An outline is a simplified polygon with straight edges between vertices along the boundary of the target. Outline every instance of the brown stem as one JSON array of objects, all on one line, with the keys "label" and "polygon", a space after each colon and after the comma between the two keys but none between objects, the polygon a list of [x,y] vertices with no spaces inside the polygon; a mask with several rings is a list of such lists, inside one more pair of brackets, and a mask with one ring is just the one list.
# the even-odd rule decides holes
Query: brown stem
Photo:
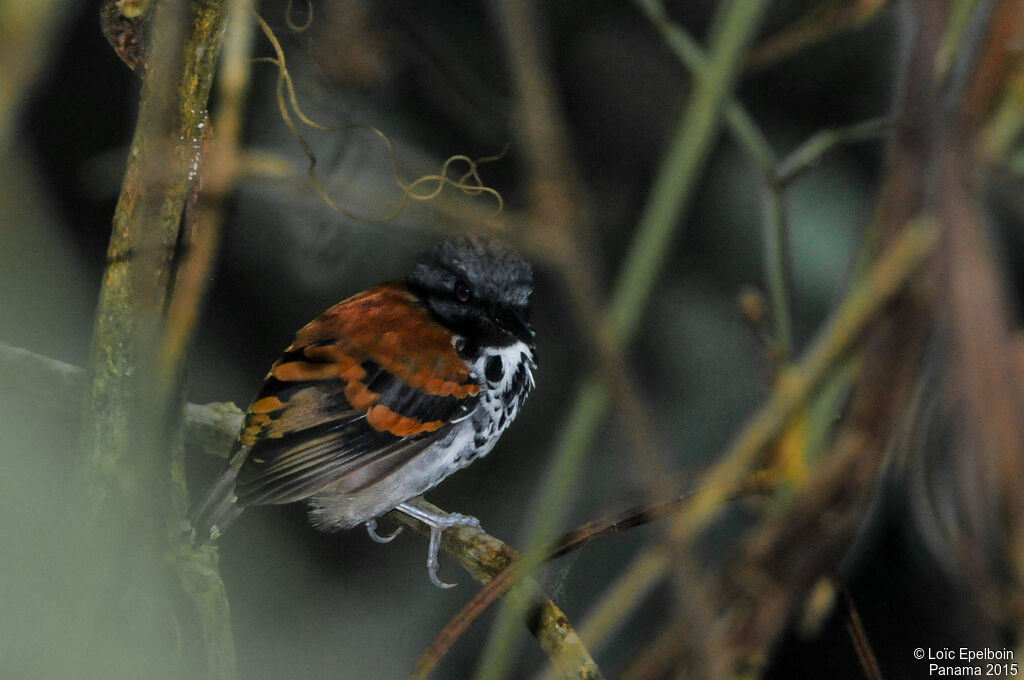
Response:
[{"label": "brown stem", "polygon": [[883,680],[880,668],[852,597],[849,591],[841,581],[837,580],[835,585],[840,598],[840,603],[845,620],[847,630],[851,639],[867,680]]},{"label": "brown stem", "polygon": [[[151,37],[142,51],[124,52],[145,67],[138,119],[115,215],[96,318],[80,440],[84,532],[93,539],[97,578],[88,588],[98,610],[108,615],[111,628],[96,626],[95,636],[117,635],[112,631],[131,630],[131,638],[119,641],[140,657],[169,664],[177,658],[165,622],[178,616],[165,601],[167,554],[181,552],[175,540],[185,498],[183,479],[184,352],[187,341],[169,344],[167,313],[175,307],[174,289],[182,270],[181,254],[193,235],[181,227],[189,222],[186,206],[196,204],[207,105],[222,35],[224,8],[223,0],[191,0],[187,2],[160,2],[138,17],[140,31],[147,29]],[[210,567],[211,561],[191,561],[180,555],[172,562],[185,588],[194,596],[204,622],[215,621],[207,630],[207,672],[211,677],[232,678],[237,675],[231,633],[219,577],[204,581],[215,592],[213,608],[205,607],[185,573],[185,566]],[[160,606],[122,606],[109,602],[108,592],[123,592],[160,601]],[[162,361],[167,346],[176,346],[174,362]],[[119,3],[121,10],[141,3]]]},{"label": "brown stem", "polygon": [[[566,616],[540,589],[535,582],[527,580],[505,594],[526,612],[526,625],[539,642],[563,677],[598,680],[603,676]],[[478,529],[467,527],[446,530],[442,537],[442,547],[446,553],[454,558],[481,583],[487,584],[504,579],[505,575],[517,571],[514,567],[519,555],[508,545]],[[413,672],[411,678],[426,678],[461,631],[457,630],[454,635],[431,647],[421,658]],[[429,535],[429,530],[418,521],[400,512],[393,512],[388,516],[422,534]],[[439,508],[420,499],[412,502],[433,514],[444,513]],[[449,635],[447,626],[439,638]]]},{"label": "brown stem", "polygon": [[750,69],[760,69],[769,67],[823,41],[849,31],[855,30],[874,18],[889,4],[891,0],[834,0],[830,3],[815,6],[811,11],[778,33],[766,39],[752,50],[745,65]]}]

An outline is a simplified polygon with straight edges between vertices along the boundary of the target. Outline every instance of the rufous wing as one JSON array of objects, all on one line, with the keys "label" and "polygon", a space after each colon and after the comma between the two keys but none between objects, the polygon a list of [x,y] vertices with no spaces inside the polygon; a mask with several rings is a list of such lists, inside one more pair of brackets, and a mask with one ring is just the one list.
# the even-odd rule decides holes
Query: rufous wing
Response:
[{"label": "rufous wing", "polygon": [[451,422],[469,411],[475,403],[479,387],[453,346],[452,337],[401,283],[384,284],[337,304],[298,332],[296,339],[269,371],[263,386],[249,408],[238,440],[244,457],[234,489],[241,505],[292,502],[306,498],[328,486],[351,493],[370,485],[399,468],[448,431]]}]

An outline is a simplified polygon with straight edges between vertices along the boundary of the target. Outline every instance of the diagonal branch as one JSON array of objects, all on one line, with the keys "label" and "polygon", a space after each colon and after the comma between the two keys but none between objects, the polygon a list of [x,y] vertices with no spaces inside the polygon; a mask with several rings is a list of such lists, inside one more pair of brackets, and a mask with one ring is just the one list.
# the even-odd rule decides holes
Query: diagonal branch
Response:
[{"label": "diagonal branch", "polygon": [[821,42],[844,33],[858,29],[876,17],[890,4],[890,0],[833,0],[825,4],[814,6],[808,13],[783,30],[760,43],[748,56],[746,64],[747,68],[753,70],[767,68]]},{"label": "diagonal branch", "polygon": [[[740,63],[767,3],[760,0],[750,0],[744,3],[726,3],[720,12],[709,50],[709,77],[698,79],[686,111],[681,118],[662,161],[647,204],[640,218],[634,238],[617,279],[606,316],[605,330],[616,343],[624,343],[636,333],[649,296],[670,252],[670,242],[687,207],[701,169],[717,136],[721,111],[741,70]],[[585,379],[578,389],[558,442],[552,465],[538,495],[534,522],[526,543],[524,563],[528,572],[543,561],[543,549],[555,536],[569,501],[566,490],[571,488],[609,405],[609,390],[599,377],[592,375]],[[499,677],[507,666],[517,631],[516,623],[523,613],[507,603],[499,614],[477,677]]]},{"label": "diagonal branch", "polygon": [[[540,589],[539,585],[531,580],[526,580],[504,594],[506,598],[527,613],[526,624],[550,657],[561,678],[599,680],[603,676],[564,613]],[[442,547],[446,553],[454,558],[479,582],[485,584],[506,571],[519,559],[518,553],[506,544],[478,529],[464,526],[447,530],[442,534]],[[441,657],[428,654],[421,658],[410,678],[425,679]],[[388,516],[424,535],[429,535],[429,529],[404,513],[394,512]],[[421,499],[416,499],[413,504],[435,514],[444,511]]]},{"label": "diagonal branch", "polygon": [[[0,343],[0,373],[10,385],[22,386],[25,399],[42,407],[69,414],[80,407],[86,377],[84,369],[21,349]],[[531,614],[527,624],[564,678],[601,678],[600,672],[565,615],[551,600],[535,589],[525,587],[508,594]],[[517,553],[505,543],[479,530],[464,527],[459,529],[445,531],[442,538],[442,549],[461,564],[478,582],[487,583],[517,559]],[[232,404],[216,403],[202,405],[189,403],[187,407],[185,441],[219,457],[226,457],[241,426],[242,412]],[[394,513],[391,517],[422,533],[426,530],[417,522],[402,513]],[[413,677],[424,677],[431,670],[418,667]],[[423,501],[418,501],[434,511],[439,509]],[[200,570],[195,576],[204,577]]]},{"label": "diagonal branch", "polygon": [[[737,99],[730,97],[724,107],[725,121],[734,140],[748,152],[761,174],[766,197],[764,211],[765,268],[775,332],[773,353],[778,363],[783,364],[789,360],[793,348],[790,306],[791,270],[789,250],[789,231],[785,208],[784,189],[794,177],[838,146],[878,138],[889,131],[890,126],[885,119],[875,119],[835,130],[826,130],[814,135],[786,157],[780,160],[754,119]],[[695,78],[714,77],[707,74],[707,58],[699,44],[679,25],[669,18],[661,0],[634,0],[636,4],[659,33],[668,48]]]},{"label": "diagonal branch", "polygon": [[[936,247],[936,230],[930,220],[921,220],[905,227],[903,234],[841,305],[826,328],[800,361],[790,368],[780,381],[766,403],[753,415],[714,468],[702,478],[702,491],[683,507],[673,520],[673,532],[678,542],[689,543],[721,509],[723,500],[735,489],[728,484],[740,480],[757,463],[759,455],[786,426],[793,414],[842,363],[867,330],[878,323],[878,316],[904,288]],[[670,561],[643,558],[662,549],[656,546],[645,551],[619,576],[619,581],[635,584],[629,596],[618,600],[616,606],[625,615],[653,582],[660,581],[671,567]],[[610,609],[607,596],[594,605],[593,612],[603,612]],[[585,638],[588,645],[600,646],[600,639]],[[809,522],[821,515],[804,512]],[[652,649],[651,653],[656,655],[665,650]],[[586,630],[589,626],[585,621],[581,629]]]}]

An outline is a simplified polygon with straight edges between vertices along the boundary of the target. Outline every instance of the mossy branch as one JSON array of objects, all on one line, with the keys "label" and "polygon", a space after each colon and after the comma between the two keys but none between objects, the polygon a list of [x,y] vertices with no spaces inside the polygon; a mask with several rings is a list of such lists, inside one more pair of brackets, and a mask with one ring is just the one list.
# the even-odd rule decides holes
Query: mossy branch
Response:
[{"label": "mossy branch", "polygon": [[[113,627],[130,631],[134,638],[119,641],[138,656],[122,669],[128,675],[140,675],[134,664],[156,663],[185,668],[193,662],[183,656],[163,630],[168,619],[175,619],[167,571],[169,565],[195,602],[207,648],[206,675],[227,680],[238,676],[226,602],[214,555],[189,551],[176,539],[186,498],[183,465],[184,363],[193,325],[176,319],[183,308],[195,315],[202,293],[182,295],[180,289],[197,272],[184,257],[198,230],[195,213],[205,144],[209,141],[207,107],[225,23],[225,0],[191,0],[187,2],[141,3],[147,9],[127,24],[128,33],[108,32],[108,37],[127,36],[127,41],[111,40],[120,55],[144,74],[137,122],[113,224],[97,311],[83,409],[80,451],[83,531],[93,538],[96,580],[87,587],[99,611],[108,613]],[[108,604],[105,594],[113,590],[159,601],[159,606],[139,607]],[[140,3],[106,3],[103,8],[103,28],[116,25],[117,14],[136,10]],[[98,637],[115,633],[96,627]]]},{"label": "mossy branch", "polygon": [[[159,467],[160,450],[139,451],[136,430],[164,420],[171,394],[149,396],[154,387],[140,378],[153,364],[162,313],[169,301],[175,273],[182,217],[189,193],[195,190],[196,166],[217,53],[220,45],[223,2],[196,0],[185,7],[172,3],[159,4],[154,20],[151,67],[147,71],[142,90],[138,122],[114,219],[95,325],[81,443],[88,512],[101,513],[103,505],[115,505],[118,514],[138,503],[149,504],[151,485],[140,481]],[[137,497],[113,498],[113,488],[134,487]],[[125,479],[138,474],[139,480]]]},{"label": "mossy branch", "polygon": [[[63,412],[73,412],[79,407],[86,384],[85,371],[81,368],[21,349],[0,343],[0,374],[12,384],[23,386],[25,398],[41,407]],[[531,612],[530,628],[563,677],[594,680],[601,677],[599,669],[563,612],[535,586],[512,590],[508,595]],[[464,527],[446,531],[442,538],[442,548],[446,554],[455,559],[479,582],[486,583],[517,559],[517,553],[505,543],[479,530]],[[219,457],[226,457],[240,429],[243,414],[234,404],[217,402],[208,404],[186,404],[185,441]],[[216,574],[208,571],[200,561],[189,559],[194,584],[209,583]],[[423,526],[401,513],[394,513],[391,518],[425,534]],[[199,590],[192,596],[219,599],[217,590]],[[210,547],[202,554],[216,565],[216,554]],[[424,501],[416,501],[434,512],[444,512]]]},{"label": "mossy branch", "polygon": [[[503,595],[528,614],[526,624],[550,658],[559,676],[566,679],[599,680],[603,675],[566,616],[541,590],[539,584],[531,580],[525,580]],[[479,529],[464,526],[445,531],[442,537],[442,547],[446,553],[456,559],[480,583],[487,584],[518,560],[519,554],[506,544]],[[390,517],[424,535],[429,535],[429,529],[416,520],[401,512],[392,512]],[[414,680],[426,678],[437,659],[423,657],[411,676]],[[444,513],[438,507],[418,498],[412,503],[432,513]]]}]

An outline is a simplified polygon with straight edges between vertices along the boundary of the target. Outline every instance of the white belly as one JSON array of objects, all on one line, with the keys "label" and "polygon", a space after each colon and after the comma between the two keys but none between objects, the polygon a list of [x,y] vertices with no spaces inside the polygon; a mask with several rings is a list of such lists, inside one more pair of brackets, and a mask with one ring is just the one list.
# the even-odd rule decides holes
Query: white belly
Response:
[{"label": "white belly", "polygon": [[[502,434],[514,419],[533,384],[533,355],[529,347],[520,341],[511,346],[487,350],[470,366],[471,374],[481,385],[480,397],[473,410],[458,419],[445,436],[418,454],[403,466],[371,485],[351,494],[333,493],[318,494],[310,499],[310,519],[313,525],[326,530],[351,528],[394,509],[397,505],[426,492],[451,474],[490,452]],[[501,377],[496,380],[487,380],[488,361],[501,363]],[[493,377],[496,363],[491,363]]]}]

